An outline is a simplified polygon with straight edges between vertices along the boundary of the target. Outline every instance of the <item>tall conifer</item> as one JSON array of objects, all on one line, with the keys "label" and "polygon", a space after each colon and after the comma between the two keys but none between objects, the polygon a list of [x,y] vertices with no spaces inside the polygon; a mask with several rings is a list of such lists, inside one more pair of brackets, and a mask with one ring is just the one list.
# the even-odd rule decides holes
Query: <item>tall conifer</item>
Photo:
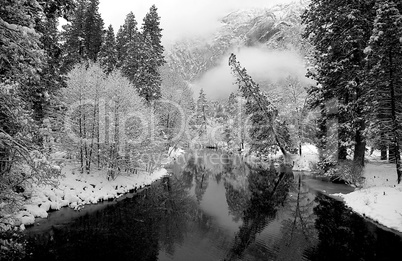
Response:
[{"label": "tall conifer", "polygon": [[128,51],[131,47],[135,49],[138,43],[139,34],[136,21],[133,12],[130,12],[126,17],[124,25],[121,26],[117,33],[116,40],[116,46],[118,62],[118,67],[122,66],[128,55]]},{"label": "tall conifer", "polygon": [[402,42],[402,16],[394,1],[385,0],[377,1],[376,8],[376,17],[374,21],[374,27],[369,42],[369,44],[365,51],[369,62],[369,73],[368,82],[370,97],[370,103],[373,107],[374,120],[374,124],[390,146],[390,151],[394,151],[393,159],[396,164],[398,183],[400,183],[402,176],[402,168],[400,160],[401,151],[402,123],[402,50],[401,46]]},{"label": "tall conifer", "polygon": [[99,61],[104,71],[109,74],[112,71],[116,68],[117,64],[117,54],[115,36],[114,31],[112,25],[109,25],[108,29],[104,38],[99,54]]},{"label": "tall conifer", "polygon": [[85,45],[87,54],[86,58],[92,61],[96,61],[99,52],[101,47],[103,34],[103,28],[104,24],[99,12],[99,0],[90,0],[90,3],[89,3],[85,13],[85,24],[84,28],[85,32]]},{"label": "tall conifer", "polygon": [[63,63],[62,72],[66,73],[73,68],[74,65],[80,62],[87,56],[86,52],[85,43],[85,30],[84,26],[85,24],[85,20],[86,0],[79,0],[77,3],[76,9],[73,16],[71,20],[71,24],[63,25],[64,31],[62,35],[63,45]]},{"label": "tall conifer", "polygon": [[155,5],[152,5],[152,6],[149,11],[144,18],[142,27],[142,31],[143,35],[147,35],[149,34],[153,52],[153,54],[155,57],[157,66],[162,66],[165,62],[163,54],[164,50],[164,48],[161,43],[162,33],[161,35],[162,30],[160,27],[160,17],[158,16],[157,9]]},{"label": "tall conifer", "polygon": [[[354,159],[357,164],[364,165],[365,140],[364,136],[366,125],[365,110],[364,103],[366,95],[363,82],[366,76],[364,55],[363,51],[371,33],[374,1],[318,0],[313,0],[303,15],[303,22],[306,26],[305,37],[311,41],[315,48],[314,58],[316,65],[314,70],[309,73],[317,82],[320,86],[311,88],[310,93],[316,99],[310,103],[322,109],[323,124],[327,119],[337,121],[337,126],[330,126],[337,129],[337,151],[333,152],[338,156],[331,159],[336,160],[345,160],[347,155],[346,151],[347,147],[354,147]],[[328,141],[328,136],[324,135],[320,139]]]}]

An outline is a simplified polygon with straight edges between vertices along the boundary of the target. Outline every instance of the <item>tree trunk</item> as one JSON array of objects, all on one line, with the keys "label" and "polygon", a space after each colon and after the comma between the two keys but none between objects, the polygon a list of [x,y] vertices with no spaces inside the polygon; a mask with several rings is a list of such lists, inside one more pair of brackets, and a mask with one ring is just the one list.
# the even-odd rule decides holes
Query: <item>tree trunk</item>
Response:
[{"label": "tree trunk", "polygon": [[109,112],[110,108],[105,103],[105,107],[104,112],[105,110],[104,117],[104,129],[105,127],[104,136],[105,134],[104,141],[104,148],[102,151],[102,160],[105,162],[102,164],[106,164],[106,166],[110,166],[109,165],[110,156],[108,160],[107,155],[109,153],[110,145],[110,110]]},{"label": "tree trunk", "polygon": [[381,148],[381,158],[379,159],[383,160],[387,160],[387,148],[385,147],[386,148]]},{"label": "tree trunk", "polygon": [[338,142],[339,146],[338,144],[339,147],[338,152],[338,160],[346,160],[347,158],[347,148],[339,143]]},{"label": "tree trunk", "polygon": [[366,141],[365,143],[363,136],[362,138],[361,132],[362,131],[358,130],[356,132],[355,140],[354,157],[354,162],[362,166],[364,166],[365,153],[366,145]]},{"label": "tree trunk", "polygon": [[395,159],[397,174],[397,179],[398,185],[401,181],[402,177],[402,169],[400,155],[400,146],[399,141],[396,141],[395,148]]},{"label": "tree trunk", "polygon": [[83,140],[82,127],[82,108],[80,105],[80,113],[79,124],[80,142],[80,170],[82,174],[84,171],[84,156],[83,147],[83,143],[82,138]]},{"label": "tree trunk", "polygon": [[95,136],[96,127],[95,127],[97,123],[96,119],[97,109],[97,103],[95,103],[93,113],[92,131],[91,132],[91,142],[89,154],[88,167],[88,174],[90,171],[92,159],[92,156],[94,148],[94,144]]},{"label": "tree trunk", "polygon": [[205,113],[205,106],[203,105],[202,109],[203,113],[203,117],[205,126],[205,133],[207,129],[207,121]]},{"label": "tree trunk", "polygon": [[89,164],[88,162],[89,158],[88,151],[87,141],[86,130],[86,119],[85,114],[86,116],[86,111],[84,111],[83,118],[83,127],[84,143],[85,160],[85,169],[87,173],[88,174],[89,174],[89,170],[88,168]]},{"label": "tree trunk", "polygon": [[384,133],[381,133],[380,136],[380,143],[379,148],[381,152],[381,158],[379,159],[383,160],[387,160],[387,147],[385,143],[385,138]]},{"label": "tree trunk", "polygon": [[[301,157],[302,153],[302,129],[300,121],[300,117],[297,118],[298,126],[298,130],[299,146],[299,154]],[[300,116],[303,114],[301,113],[300,113],[301,115]]]},{"label": "tree trunk", "polygon": [[[397,176],[397,180],[398,184],[401,182],[402,170],[400,159],[400,147],[399,143],[400,141],[398,125],[397,119],[396,104],[396,95],[395,91],[396,87],[394,81],[394,77],[392,67],[393,69],[393,55],[390,51],[389,53],[390,69],[389,73],[390,75],[390,85],[389,83],[390,92],[391,112],[393,127],[392,125],[393,143],[393,153],[396,166]],[[391,155],[389,158],[391,159]],[[390,148],[391,149],[391,145]]]},{"label": "tree trunk", "polygon": [[[346,160],[347,158],[347,150],[346,146],[342,145],[343,141],[345,141],[347,136],[345,132],[344,134],[344,131],[338,127],[338,160]],[[339,125],[343,124],[340,121]]]},{"label": "tree trunk", "polygon": [[[360,89],[360,82],[361,82],[359,78],[356,78],[356,93],[355,100],[357,104],[356,113],[359,119],[358,121],[357,128],[355,135],[354,161],[354,163],[360,165],[360,166],[364,166],[365,153],[366,147],[366,142],[364,134],[366,128],[366,124],[363,115],[363,105],[359,100],[363,95],[363,91],[361,87]],[[360,56],[359,61],[363,60]]]},{"label": "tree trunk", "polygon": [[[244,83],[248,92],[242,91],[244,97],[246,92],[246,96],[252,97],[259,107],[260,111],[265,113],[267,118],[269,119],[270,125],[270,129],[277,144],[285,158],[285,162],[289,155],[285,147],[280,140],[276,132],[274,119],[277,115],[272,115],[267,109],[267,105],[270,105],[270,102],[262,97],[259,93],[259,89],[258,85],[255,86],[252,80],[250,81],[251,77],[247,73],[244,68],[241,70],[240,63],[236,61],[236,56],[232,53],[229,59],[229,65],[234,73],[238,75],[238,81]],[[256,93],[253,91],[258,90]]]},{"label": "tree trunk", "polygon": [[[114,170],[116,175],[117,171],[117,170],[119,166],[119,161],[118,163],[119,157],[119,148],[120,144],[119,137],[120,136],[119,129],[119,121],[120,117],[119,112],[119,105],[118,100],[115,104],[115,127],[114,136],[115,134],[114,141],[115,148],[114,151]],[[114,176],[113,178],[115,178]]]},{"label": "tree trunk", "polygon": [[[344,114],[347,113],[342,111],[340,113],[338,110],[338,160],[346,160],[347,158],[347,148],[342,144],[347,141],[348,141],[348,134],[345,129],[344,131],[343,125],[348,122],[347,117],[348,116]],[[339,101],[344,105],[350,104],[349,103],[349,98],[350,100],[349,94],[347,91],[344,95],[343,100]]]},{"label": "tree trunk", "polygon": [[388,157],[389,163],[394,163],[396,162],[395,147],[393,144],[390,144],[389,147],[389,159]]},{"label": "tree trunk", "polygon": [[97,139],[97,166],[99,170],[100,168],[100,101],[98,101],[96,117],[97,129],[96,133]]},{"label": "tree trunk", "polygon": [[325,157],[324,153],[326,149],[327,141],[326,143],[327,132],[327,128],[326,111],[325,106],[326,105],[322,104],[320,106],[320,117],[317,121],[318,129],[317,135],[318,141],[319,157],[321,161],[325,159]]}]

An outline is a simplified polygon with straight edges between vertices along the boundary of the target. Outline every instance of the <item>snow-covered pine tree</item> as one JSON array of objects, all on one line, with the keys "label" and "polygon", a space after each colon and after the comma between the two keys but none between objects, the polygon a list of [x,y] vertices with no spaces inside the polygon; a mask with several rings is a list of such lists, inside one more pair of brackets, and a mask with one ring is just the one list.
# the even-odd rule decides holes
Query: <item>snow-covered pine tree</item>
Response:
[{"label": "snow-covered pine tree", "polygon": [[[144,34],[139,39],[138,45],[136,47],[132,46],[128,49],[128,58],[123,65],[122,69],[126,76],[129,78],[136,88],[140,96],[144,98],[149,103],[160,98],[161,96],[161,92],[160,87],[161,83],[161,79],[159,71],[158,60],[153,50],[151,42],[151,37],[149,33]],[[128,68],[136,67],[134,66],[138,66],[136,72],[130,72]]]},{"label": "snow-covered pine tree", "polygon": [[[120,28],[117,33],[116,38],[116,46],[118,63],[117,67],[120,68],[128,57],[128,50],[131,45],[134,49],[138,45],[138,41],[139,34],[137,26],[137,22],[133,13],[134,12],[130,12],[126,17],[124,24]],[[135,66],[135,71],[136,73],[137,66]]]},{"label": "snow-covered pine tree", "polygon": [[71,24],[67,24],[63,26],[64,31],[61,36],[64,43],[62,47],[63,53],[63,60],[62,73],[66,73],[70,71],[74,66],[76,64],[80,62],[87,57],[85,39],[85,22],[86,4],[86,0],[78,0],[75,11],[74,10],[74,15],[71,19]]},{"label": "snow-covered pine tree", "polygon": [[[43,18],[41,19],[35,19],[32,23],[33,27],[31,33],[35,30],[38,34],[39,38],[33,36],[29,41],[35,42],[38,40],[39,45],[36,47],[32,45],[30,51],[24,43],[24,37],[21,37],[19,47],[23,48],[20,58],[24,57],[25,61],[20,61],[20,66],[32,65],[36,65],[36,68],[23,73],[18,73],[7,79],[20,83],[21,91],[33,112],[33,117],[40,125],[49,107],[49,95],[54,93],[57,89],[63,86],[62,78],[58,72],[59,64],[59,58],[60,49],[58,49],[57,38],[56,20],[52,18]],[[2,70],[6,71],[15,69],[12,65],[14,61],[9,60],[9,68],[2,66]],[[8,46],[5,43],[4,53],[6,60]],[[18,48],[15,48],[15,54],[18,54]],[[35,62],[29,59],[36,57]],[[15,38],[7,44],[9,44],[15,41]],[[19,61],[16,56],[15,61]],[[7,15],[3,16],[6,20]],[[39,137],[38,142],[41,142]],[[28,76],[30,78],[24,78]]]},{"label": "snow-covered pine tree", "polygon": [[[364,55],[363,51],[371,33],[374,1],[353,1],[339,0],[335,1],[325,0],[313,0],[303,15],[303,22],[306,26],[304,37],[309,39],[315,47],[314,61],[316,65],[314,71],[310,71],[310,76],[317,81],[319,87],[310,89],[310,94],[317,98],[316,102],[310,101],[323,111],[322,116],[337,121],[338,143],[337,159],[346,159],[348,147],[354,147],[354,160],[357,164],[364,165],[365,139],[364,135],[366,122],[364,105],[365,95],[363,82],[365,77]],[[338,102],[334,112],[331,108],[324,109],[326,105],[334,102]],[[328,140],[325,134],[321,140]],[[329,115],[328,109],[333,111]],[[326,120],[323,120],[324,125]]]},{"label": "snow-covered pine tree", "polygon": [[236,113],[237,109],[238,101],[237,103],[237,98],[236,94],[232,92],[233,93],[230,93],[226,107],[226,110],[229,115],[234,115]]},{"label": "snow-covered pine tree", "polygon": [[[38,125],[42,124],[42,120],[48,115],[51,109],[54,96],[58,89],[62,87],[64,83],[59,71],[60,63],[60,48],[58,44],[58,35],[56,26],[58,17],[67,14],[72,6],[72,1],[68,0],[62,2],[52,3],[41,1],[10,1],[2,3],[0,10],[1,15],[0,22],[0,54],[0,78],[3,83],[18,83],[18,93],[24,100],[28,109],[33,111],[32,117],[36,120]],[[41,139],[40,135],[35,135],[37,144],[40,144]]]},{"label": "snow-covered pine tree", "polygon": [[152,58],[152,48],[149,34],[141,35],[137,28],[137,24],[134,15],[131,11],[127,16],[124,24],[120,29],[117,35],[117,43],[118,63],[124,76],[128,78],[140,95],[148,101],[151,101],[156,98],[160,98],[160,78],[153,78],[154,61]]},{"label": "snow-covered pine tree", "polygon": [[[61,89],[66,86],[65,77],[61,72],[62,60],[62,54],[61,45],[59,41],[59,33],[57,29],[57,19],[52,16],[38,20],[36,30],[42,34],[40,40],[45,53],[45,61],[39,74],[40,76],[37,81],[29,81],[29,100],[32,105],[33,113],[32,115],[38,125],[43,125],[45,120],[50,124],[52,129],[57,131],[53,132],[56,136],[61,132],[60,115],[62,112],[61,108],[60,93]],[[41,145],[43,140],[41,135],[37,135],[37,141],[38,145]]]},{"label": "snow-covered pine tree", "polygon": [[231,92],[229,96],[228,101],[226,105],[226,111],[229,117],[228,118],[224,128],[224,139],[228,146],[228,150],[230,150],[234,149],[234,147],[236,140],[236,134],[235,130],[237,130],[236,122],[236,118],[235,115],[237,115],[238,105],[237,97],[236,97],[235,93]]},{"label": "snow-covered pine tree", "polygon": [[157,9],[155,5],[152,5],[149,11],[146,15],[143,20],[142,30],[142,34],[145,35],[149,34],[153,52],[154,59],[156,60],[156,64],[157,66],[161,66],[166,63],[163,53],[164,52],[164,48],[161,43],[162,33],[161,35],[162,30],[160,27],[160,17],[158,16]]},{"label": "snow-covered pine tree", "polygon": [[99,0],[90,0],[86,9],[84,22],[85,38],[84,37],[86,52],[86,58],[94,62],[96,62],[102,43],[103,34],[103,30],[104,24],[98,9],[99,9]]},{"label": "snow-covered pine tree", "polygon": [[104,38],[99,54],[99,62],[105,72],[108,74],[114,70],[116,68],[117,64],[117,56],[116,43],[114,31],[112,25],[109,25],[108,29]]},{"label": "snow-covered pine tree", "polygon": [[138,49],[138,60],[139,68],[137,73],[133,82],[139,91],[140,96],[144,97],[149,102],[159,99],[161,95],[160,87],[161,83],[161,79],[159,69],[165,62],[163,54],[164,49],[161,43],[161,37],[162,37],[160,25],[160,18],[157,13],[157,9],[154,4],[144,18],[142,28],[142,32]]},{"label": "snow-covered pine tree", "polygon": [[247,118],[245,104],[246,106],[246,100],[237,93],[232,92],[229,96],[228,101],[226,105],[226,113],[227,117],[226,121],[224,125],[224,139],[228,144],[229,150],[240,149],[244,149],[244,144],[245,146],[247,128],[246,124]]},{"label": "snow-covered pine tree", "polygon": [[[13,0],[9,1],[2,1],[0,5],[0,144],[0,198],[2,198],[2,206],[0,210],[0,223],[7,226],[8,215],[19,209],[22,198],[15,190],[16,186],[23,188],[33,182],[50,184],[52,179],[59,173],[51,169],[45,154],[42,153],[43,149],[37,142],[40,138],[41,134],[38,127],[38,122],[34,121],[32,109],[41,102],[36,100],[35,93],[46,95],[48,86],[44,87],[41,85],[49,78],[43,77],[52,60],[53,47],[47,46],[43,34],[47,33],[46,23],[53,19],[66,15],[73,4],[72,0],[58,1],[40,1],[32,0],[28,1]],[[12,251],[18,251],[8,244],[4,247],[4,242],[0,242],[0,248]],[[53,37],[52,30],[49,37]]]},{"label": "snow-covered pine tree", "polygon": [[198,135],[201,137],[207,133],[207,116],[209,109],[208,102],[206,98],[206,94],[202,88],[199,93],[199,96],[196,103],[196,123],[198,126]]},{"label": "snow-covered pine tree", "polygon": [[390,151],[395,151],[394,159],[396,166],[398,183],[400,183],[402,178],[402,169],[400,156],[401,152],[402,122],[402,19],[402,15],[395,2],[388,0],[381,0],[376,2],[376,17],[374,21],[374,27],[369,41],[368,46],[365,50],[369,65],[369,76],[368,80],[370,103],[373,107],[374,121],[374,126],[379,130],[381,135],[390,146]]},{"label": "snow-covered pine tree", "polygon": [[159,69],[165,62],[163,55],[163,48],[161,44],[161,30],[159,27],[159,18],[156,7],[152,6],[149,12],[144,19],[144,23],[142,27],[143,33],[138,32],[137,23],[132,12],[127,15],[124,25],[119,30],[117,36],[117,46],[118,66],[126,77],[128,78],[138,91],[140,95],[149,103],[161,97],[160,84],[161,86],[161,79]]},{"label": "snow-covered pine tree", "polygon": [[250,116],[251,125],[249,129],[252,149],[260,153],[270,153],[273,146],[278,146],[285,158],[289,155],[286,148],[286,142],[278,131],[278,120],[277,122],[278,111],[267,95],[261,91],[259,85],[253,81],[251,77],[247,72],[245,68],[242,68],[235,55],[231,54],[229,58],[229,65],[231,68],[232,72],[236,78],[236,83],[239,87],[239,91],[246,100],[246,114]]},{"label": "snow-covered pine tree", "polygon": [[1,53],[0,60],[0,79],[3,81],[8,80],[16,82],[26,82],[37,78],[41,67],[44,62],[44,54],[41,49],[40,38],[40,34],[34,29],[36,16],[39,11],[39,6],[31,7],[24,1],[10,1],[1,4],[0,9],[0,39],[1,43],[0,48]]},{"label": "snow-covered pine tree", "polygon": [[90,60],[94,62],[96,61],[102,42],[104,24],[98,10],[99,6],[99,0],[78,0],[76,8],[71,23],[64,26],[63,38],[64,42],[63,48],[64,52],[64,59],[63,72],[66,73],[76,64],[84,60]]}]

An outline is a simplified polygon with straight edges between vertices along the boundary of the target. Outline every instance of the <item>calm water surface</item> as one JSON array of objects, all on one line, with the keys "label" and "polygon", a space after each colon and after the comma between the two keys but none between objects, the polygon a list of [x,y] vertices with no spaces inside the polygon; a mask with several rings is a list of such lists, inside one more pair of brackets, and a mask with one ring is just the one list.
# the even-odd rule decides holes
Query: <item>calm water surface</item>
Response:
[{"label": "calm water surface", "polygon": [[351,192],[349,187],[316,181],[299,173],[293,173],[288,169],[269,166],[262,168],[245,164],[238,158],[211,151],[200,151],[188,154],[171,167],[172,176],[164,179],[143,192],[114,204],[106,204],[102,208],[87,212],[77,217],[64,222],[43,224],[27,230],[27,235],[30,239],[31,260],[181,260],[185,261],[230,260],[396,260],[402,246],[402,236],[382,229],[347,210],[342,203],[325,195],[326,193]]}]

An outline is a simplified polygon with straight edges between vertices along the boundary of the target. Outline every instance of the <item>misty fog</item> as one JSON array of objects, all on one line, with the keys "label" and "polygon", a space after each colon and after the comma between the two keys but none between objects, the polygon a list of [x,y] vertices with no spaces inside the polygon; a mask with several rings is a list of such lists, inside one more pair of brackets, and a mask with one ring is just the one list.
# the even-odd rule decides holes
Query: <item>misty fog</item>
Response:
[{"label": "misty fog", "polygon": [[239,49],[233,50],[223,57],[218,65],[204,74],[199,81],[193,83],[192,86],[196,98],[201,88],[205,91],[208,99],[218,100],[227,99],[230,93],[236,91],[238,87],[234,85],[235,79],[230,70],[228,63],[228,59],[232,51],[235,54],[242,67],[245,67],[255,82],[260,84],[263,89],[262,82],[267,83],[277,84],[284,80],[287,76],[297,77],[301,83],[308,85],[313,82],[305,76],[307,71],[304,64],[302,57],[295,52],[287,51],[278,51],[262,49],[261,47],[246,47]]}]

